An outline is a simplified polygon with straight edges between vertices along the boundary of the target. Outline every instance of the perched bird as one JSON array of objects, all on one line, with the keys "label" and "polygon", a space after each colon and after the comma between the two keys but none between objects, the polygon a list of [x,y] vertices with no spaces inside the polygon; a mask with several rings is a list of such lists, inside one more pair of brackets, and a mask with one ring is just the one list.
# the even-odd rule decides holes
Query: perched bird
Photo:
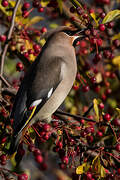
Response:
[{"label": "perched bird", "polygon": [[[58,28],[53,30],[52,30],[45,35],[46,42],[42,50],[42,51],[30,67],[24,77],[17,94],[15,100],[11,114],[10,118],[14,118],[13,127],[13,134],[9,151],[9,154],[13,154],[16,151],[22,135],[26,128],[34,123],[39,120],[44,121],[50,122],[51,116],[58,108],[62,103],[68,94],[71,89],[75,79],[77,71],[77,64],[76,59],[75,50],[73,45],[76,39],[81,38],[84,36],[82,31],[77,30],[73,30],[69,27],[62,26]],[[77,31],[79,33],[76,35]]]}]

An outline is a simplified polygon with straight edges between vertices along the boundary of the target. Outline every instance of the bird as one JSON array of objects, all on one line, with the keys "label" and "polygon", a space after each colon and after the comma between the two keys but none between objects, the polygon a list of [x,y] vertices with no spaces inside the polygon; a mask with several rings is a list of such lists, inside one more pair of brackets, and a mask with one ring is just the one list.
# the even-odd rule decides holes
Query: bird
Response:
[{"label": "bird", "polygon": [[47,32],[43,37],[45,38],[46,42],[43,47],[41,52],[32,64],[26,73],[22,81],[16,96],[15,99],[10,117],[10,118],[14,119],[13,124],[13,133],[11,138],[11,142],[9,150],[9,154],[11,155],[17,151],[23,132],[25,133],[26,129],[33,124],[38,121],[43,121],[49,123],[51,119],[52,114],[56,111],[63,102],[70,91],[72,87],[76,77],[77,69],[77,64],[75,51],[74,44],[76,40],[84,37],[84,30],[73,30],[73,28],[64,26],[61,26],[57,28]]}]

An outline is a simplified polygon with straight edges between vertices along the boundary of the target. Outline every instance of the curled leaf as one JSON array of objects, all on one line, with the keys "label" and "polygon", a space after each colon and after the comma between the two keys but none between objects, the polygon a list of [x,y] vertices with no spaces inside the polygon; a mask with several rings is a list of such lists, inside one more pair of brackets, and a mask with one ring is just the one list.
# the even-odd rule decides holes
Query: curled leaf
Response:
[{"label": "curled leaf", "polygon": [[120,15],[120,10],[112,10],[114,11],[110,11],[104,18],[102,22],[102,24],[104,24],[114,20],[114,19]]}]

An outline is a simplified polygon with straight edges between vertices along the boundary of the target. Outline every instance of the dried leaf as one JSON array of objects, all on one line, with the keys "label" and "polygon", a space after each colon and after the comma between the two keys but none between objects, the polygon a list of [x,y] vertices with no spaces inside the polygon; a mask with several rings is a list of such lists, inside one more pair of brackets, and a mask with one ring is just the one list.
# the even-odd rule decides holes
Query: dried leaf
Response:
[{"label": "dried leaf", "polygon": [[114,20],[114,19],[120,15],[120,10],[112,10],[114,11],[110,11],[104,18],[102,22],[102,24],[104,24]]},{"label": "dried leaf", "polygon": [[34,17],[27,22],[29,23],[26,23],[26,27],[28,27],[39,22],[40,21],[44,19],[44,18],[40,16],[36,16]]},{"label": "dried leaf", "polygon": [[93,159],[92,164],[92,170],[96,172],[95,173],[99,174],[99,178],[104,178],[106,173],[105,170],[105,168],[101,165],[100,156],[98,155]]},{"label": "dried leaf", "polygon": [[94,109],[96,116],[97,121],[99,121],[99,112],[98,103],[97,99],[94,99],[93,101],[94,105]]},{"label": "dried leaf", "polygon": [[96,26],[100,25],[98,23],[100,19],[97,19],[96,14],[94,13],[90,13],[90,15],[94,20],[96,24]]},{"label": "dried leaf", "polygon": [[120,41],[120,33],[117,34],[116,34],[112,37],[112,41],[116,39],[119,39]]},{"label": "dried leaf", "polygon": [[41,0],[41,5],[42,7],[46,7],[48,5],[49,1],[50,0]]},{"label": "dried leaf", "polygon": [[63,9],[62,4],[62,0],[57,0],[59,9],[61,14],[62,14]]},{"label": "dried leaf", "polygon": [[82,5],[76,0],[71,0],[71,3],[76,7],[81,7],[82,9]]},{"label": "dried leaf", "polygon": [[120,56],[117,56],[112,59],[112,63],[120,68]]},{"label": "dried leaf", "polygon": [[77,167],[76,170],[76,174],[83,174],[84,172],[84,167],[85,167],[87,163],[83,163],[83,164]]},{"label": "dried leaf", "polygon": [[98,83],[102,82],[102,74],[100,72],[96,74],[96,83]]},{"label": "dried leaf", "polygon": [[59,25],[55,23],[51,23],[49,26],[50,28],[54,28],[53,29],[58,27]]},{"label": "dried leaf", "polygon": [[118,111],[119,115],[120,113],[120,109],[118,108],[115,109]]}]

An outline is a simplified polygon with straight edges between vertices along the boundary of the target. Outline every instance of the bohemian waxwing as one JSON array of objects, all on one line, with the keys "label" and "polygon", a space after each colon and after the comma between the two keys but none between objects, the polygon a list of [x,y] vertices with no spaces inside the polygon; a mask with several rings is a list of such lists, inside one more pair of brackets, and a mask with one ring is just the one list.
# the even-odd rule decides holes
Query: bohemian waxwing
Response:
[{"label": "bohemian waxwing", "polygon": [[[13,134],[9,151],[9,154],[13,154],[16,151],[22,136],[22,133],[26,128],[39,120],[44,121],[50,122],[51,116],[58,108],[62,103],[68,94],[71,89],[75,79],[77,71],[77,65],[75,51],[73,44],[76,39],[84,37],[83,31],[73,30],[69,27],[62,26],[47,33],[44,37],[47,40],[41,52],[31,66],[25,75],[23,79],[17,94],[15,100],[11,114],[10,118],[14,118],[13,127]],[[78,32],[77,37],[75,34]]]}]

